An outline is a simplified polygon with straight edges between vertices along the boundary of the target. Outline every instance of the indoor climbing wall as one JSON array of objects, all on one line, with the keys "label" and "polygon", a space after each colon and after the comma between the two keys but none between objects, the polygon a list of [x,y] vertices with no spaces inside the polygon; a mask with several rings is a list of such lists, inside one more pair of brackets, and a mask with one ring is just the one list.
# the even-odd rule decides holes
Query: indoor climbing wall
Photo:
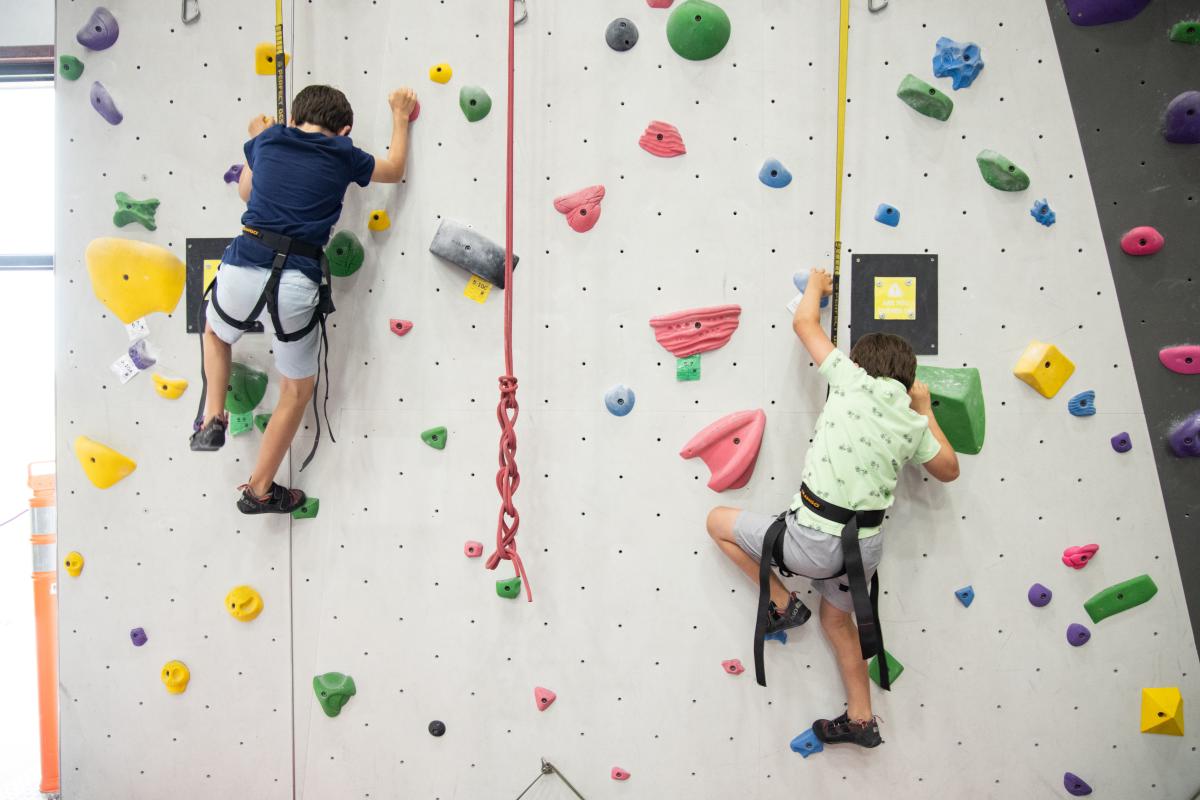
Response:
[{"label": "indoor climbing wall", "polygon": [[[203,3],[200,20],[184,26],[172,5],[150,11],[127,0],[108,4],[121,31],[112,48],[87,51],[73,37],[93,9],[59,3],[59,50],[83,61],[83,77],[60,83],[59,357],[60,549],[85,559],[77,578],[61,571],[64,796],[515,798],[549,758],[586,797],[790,797],[801,791],[889,791],[898,796],[1062,796],[1068,770],[1108,797],[1188,797],[1200,782],[1194,738],[1140,734],[1142,688],[1177,687],[1194,708],[1196,653],[1147,431],[1090,186],[1047,12],[1008,0],[980,8],[895,2],[876,15],[853,3],[847,109],[841,342],[848,343],[855,258],[878,253],[938,257],[938,340],[925,365],[979,368],[989,424],[982,453],[962,456],[962,478],[945,487],[908,470],[886,529],[882,614],[888,649],[905,667],[891,694],[875,693],[886,745],[868,754],[833,747],[802,760],[787,745],[817,717],[838,714],[842,696],[832,657],[815,624],[767,646],[768,690],[721,667],[728,658],[750,665],[755,589],[721,557],[704,532],[705,513],[716,503],[776,511],[790,503],[825,388],[789,327],[794,272],[831,262],[838,61],[836,4],[726,3],[733,35],[711,60],[683,60],[666,42],[667,10],[634,0],[612,5],[533,3],[517,32],[515,353],[519,381],[520,546],[535,602],[501,598],[485,558],[494,549],[497,375],[502,371],[502,295],[464,297],[469,275],[427,251],[441,221],[454,219],[503,242],[506,4],[445,0],[415,8],[360,2],[285,3],[291,88],[322,81],[342,87],[356,108],[355,143],[379,154],[388,140],[387,89],[412,84],[421,99],[405,185],[350,188],[339,229],[356,233],[367,254],[358,272],[335,280],[329,438],[296,484],[321,500],[315,519],[241,518],[232,505],[260,439],[250,430],[217,454],[192,454],[185,444],[200,387],[195,336],[185,334],[184,305],[149,317],[149,344],[159,363],[123,384],[109,367],[131,344],[120,319],[95,297],[83,254],[95,238],[117,236],[154,243],[186,261],[186,240],[233,235],[242,204],[221,174],[240,158],[246,120],[273,107],[273,79],[255,74],[254,45],[272,40],[270,10]],[[760,408],[768,423],[749,486],[714,494],[705,463],[678,454],[696,432],[729,413]],[[677,380],[677,358],[655,340],[650,317],[732,303],[742,311],[728,344],[700,356],[699,380]],[[1045,399],[1011,373],[1033,339],[1055,344],[1077,367],[1055,398]],[[1094,624],[1082,603],[1101,589],[1145,573],[1159,588],[1149,603]],[[941,36],[978,43],[986,67],[966,89],[931,74],[936,39]],[[86,478],[72,447],[81,434],[136,460],[137,470],[103,491]],[[907,73],[951,95],[955,108],[944,122],[918,113],[895,96]],[[1031,176],[1028,190],[1001,193],[984,182],[974,159],[984,149],[1001,153]],[[112,224],[115,192],[160,200],[156,230]],[[314,675],[349,674],[357,691],[333,718],[313,696]],[[272,375],[260,412],[271,410],[276,382],[266,337],[246,336],[237,358]],[[244,583],[262,593],[263,613],[244,623],[221,609],[228,591]],[[603,185],[599,219],[559,213],[554,199]],[[637,44],[621,52],[605,43],[605,30],[618,14],[638,28]],[[474,123],[458,104],[463,87],[480,87],[494,105]],[[114,127],[88,105],[97,79],[125,118]],[[158,677],[169,660],[187,664],[191,684],[172,695]],[[619,383],[637,395],[628,416],[609,414],[603,395]],[[1061,563],[1065,547],[1098,543],[1096,559],[1078,572]],[[155,393],[153,373],[191,382],[177,401]],[[525,797],[572,797],[552,774]],[[1088,389],[1099,414],[1075,417],[1066,402]],[[1050,605],[1036,609],[1025,596],[1035,581],[1054,591]],[[1058,221],[1044,228],[1028,212],[1045,196]],[[1092,628],[1086,647],[1067,644],[1071,622]],[[444,450],[426,446],[421,432],[445,425]],[[896,228],[873,220],[880,203],[900,212]],[[1127,432],[1133,449],[1117,454],[1109,437]],[[367,229],[378,208],[392,221],[385,231]],[[414,323],[402,338],[388,327],[392,318]],[[964,608],[954,592],[970,584],[976,597]],[[483,542],[485,559],[463,554],[471,540]],[[534,687],[558,696],[540,711]]]}]

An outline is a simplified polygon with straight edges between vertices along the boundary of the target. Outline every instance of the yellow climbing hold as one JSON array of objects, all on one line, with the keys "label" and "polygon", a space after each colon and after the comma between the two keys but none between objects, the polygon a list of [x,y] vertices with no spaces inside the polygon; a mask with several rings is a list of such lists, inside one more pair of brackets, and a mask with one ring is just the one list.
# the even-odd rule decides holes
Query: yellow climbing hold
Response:
[{"label": "yellow climbing hold", "polygon": [[259,592],[250,586],[243,585],[236,587],[229,592],[225,599],[226,609],[232,617],[243,622],[248,622],[256,618],[263,609],[263,601]]},{"label": "yellow climbing hold", "polygon": [[132,473],[136,469],[137,463],[115,450],[84,436],[78,436],[74,443],[75,453],[85,473],[91,482],[100,489],[107,489]]},{"label": "yellow climbing hold", "polygon": [[170,694],[182,694],[186,689],[190,680],[190,669],[182,662],[175,659],[166,663],[162,670],[161,679]]},{"label": "yellow climbing hold", "polygon": [[[264,42],[256,45],[255,50],[255,70],[257,75],[275,75],[275,65],[276,45],[272,42]],[[290,54],[285,53],[285,68],[290,62]]]},{"label": "yellow climbing hold", "polygon": [[188,386],[188,381],[184,379],[173,379],[167,378],[155,372],[152,376],[154,383],[155,391],[162,397],[168,399],[177,399],[182,396]]},{"label": "yellow climbing hold", "polygon": [[185,265],[169,251],[157,245],[134,240],[114,237],[104,237],[93,240],[87,247],[85,258],[94,293],[125,325],[156,311],[170,313],[175,309],[183,292],[185,277]]},{"label": "yellow climbing hold", "polygon": [[431,67],[429,73],[430,79],[435,82],[444,84],[449,82],[452,76],[452,69],[448,63],[439,63]]},{"label": "yellow climbing hold", "polygon": [[371,212],[368,222],[368,226],[369,230],[378,232],[390,228],[390,219],[386,211],[382,209],[378,209]]},{"label": "yellow climbing hold", "polygon": [[1141,732],[1179,736],[1184,735],[1183,702],[1179,687],[1167,688],[1143,688],[1142,693],[1141,720]]},{"label": "yellow climbing hold", "polygon": [[84,566],[84,557],[78,551],[73,551],[68,554],[64,560],[64,566],[71,577],[78,577],[81,573]]},{"label": "yellow climbing hold", "polygon": [[1053,398],[1075,371],[1075,365],[1053,345],[1032,340],[1013,369],[1014,375],[1032,387],[1046,398]]}]

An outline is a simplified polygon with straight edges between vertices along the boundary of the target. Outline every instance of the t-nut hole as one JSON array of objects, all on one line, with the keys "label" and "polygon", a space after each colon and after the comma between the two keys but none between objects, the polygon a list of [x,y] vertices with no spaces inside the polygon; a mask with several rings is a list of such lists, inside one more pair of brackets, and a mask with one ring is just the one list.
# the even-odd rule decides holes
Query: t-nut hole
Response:
[{"label": "t-nut hole", "polygon": [[702,327],[702,323],[698,321],[694,323],[694,327],[695,329],[699,329]]},{"label": "t-nut hole", "polygon": [[733,442],[733,444],[738,445],[740,444],[740,437],[734,437]]}]

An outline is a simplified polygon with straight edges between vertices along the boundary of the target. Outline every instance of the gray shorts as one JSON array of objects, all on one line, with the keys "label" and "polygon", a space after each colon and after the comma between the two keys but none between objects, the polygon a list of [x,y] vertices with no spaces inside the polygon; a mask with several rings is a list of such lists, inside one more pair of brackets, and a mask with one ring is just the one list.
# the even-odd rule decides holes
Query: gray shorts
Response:
[{"label": "gray shorts", "polygon": [[[812,578],[812,586],[823,598],[842,611],[853,613],[853,607],[846,576],[830,578],[843,569],[842,543],[840,538],[805,526],[797,522],[793,513],[788,513],[783,548],[785,566],[792,572]],[[734,535],[739,546],[758,561],[767,531],[778,516],[743,510],[734,521]],[[876,572],[882,553],[883,536],[881,532],[859,542],[867,580]]]},{"label": "gray shorts", "polygon": [[[270,274],[270,268],[247,267],[221,263],[216,286],[217,299],[223,311],[235,319],[245,319],[252,311],[262,293]],[[286,333],[303,328],[310,320],[318,302],[318,285],[297,269],[285,269],[281,277],[279,291],[279,314]],[[273,349],[277,370],[286,377],[297,380],[317,374],[320,330],[318,326],[300,339],[289,343],[274,339]],[[218,338],[232,346],[244,332],[226,323],[209,303],[206,318]],[[274,327],[265,307],[259,318],[266,332],[274,338]]]}]

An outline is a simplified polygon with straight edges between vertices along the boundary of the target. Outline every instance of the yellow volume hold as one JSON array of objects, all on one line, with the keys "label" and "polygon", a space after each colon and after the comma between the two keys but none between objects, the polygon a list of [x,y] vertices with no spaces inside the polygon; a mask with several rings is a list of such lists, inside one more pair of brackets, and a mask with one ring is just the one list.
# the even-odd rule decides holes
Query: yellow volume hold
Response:
[{"label": "yellow volume hold", "polygon": [[137,467],[136,462],[119,452],[85,436],[78,436],[74,443],[74,451],[87,477],[97,488],[107,489],[132,473]]},{"label": "yellow volume hold", "polygon": [[184,264],[167,249],[145,242],[115,237],[101,237],[90,242],[84,255],[94,294],[126,325],[155,311],[170,313],[175,309],[183,292],[186,272]]}]

